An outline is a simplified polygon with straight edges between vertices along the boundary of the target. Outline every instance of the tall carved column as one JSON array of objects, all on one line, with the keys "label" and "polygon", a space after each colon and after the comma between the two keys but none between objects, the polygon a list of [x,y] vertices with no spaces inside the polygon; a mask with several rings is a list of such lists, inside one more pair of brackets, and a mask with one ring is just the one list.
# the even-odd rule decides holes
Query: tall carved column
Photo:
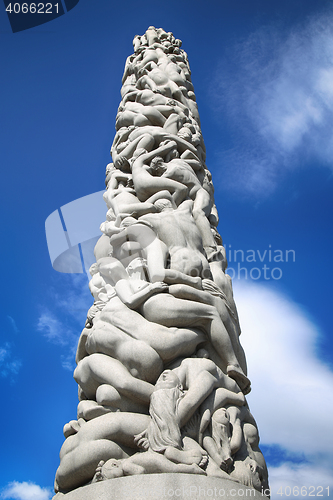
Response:
[{"label": "tall carved column", "polygon": [[122,82],[121,101],[116,118],[116,134],[111,148],[112,162],[106,167],[106,190],[104,197],[108,209],[105,222],[101,224],[102,235],[95,248],[96,263],[90,268],[91,278],[89,286],[94,299],[78,344],[74,377],[79,387],[78,417],[64,426],[65,441],[61,450],[55,485],[59,499],[136,498],[144,487],[151,488],[142,498],[172,497],[170,485],[222,489],[247,486],[261,492],[268,487],[265,460],[258,446],[258,429],[244,397],[250,390],[244,352],[239,340],[240,327],[230,279],[225,273],[227,263],[222,239],[217,230],[218,219],[211,176],[205,162],[205,149],[187,55],[181,48],[181,41],[163,30],[149,27],[145,34],[134,38],[134,54],[127,58]]}]

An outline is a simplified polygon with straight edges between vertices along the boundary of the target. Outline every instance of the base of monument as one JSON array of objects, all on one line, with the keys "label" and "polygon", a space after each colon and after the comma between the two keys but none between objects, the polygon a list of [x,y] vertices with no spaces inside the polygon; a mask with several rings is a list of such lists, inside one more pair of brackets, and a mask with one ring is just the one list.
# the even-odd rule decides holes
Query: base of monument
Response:
[{"label": "base of monument", "polygon": [[230,480],[211,477],[188,474],[169,474],[149,474],[130,476],[112,479],[92,484],[78,488],[66,494],[59,493],[53,497],[53,500],[187,500],[218,500],[226,498],[237,500],[248,498],[267,498],[256,490]]}]

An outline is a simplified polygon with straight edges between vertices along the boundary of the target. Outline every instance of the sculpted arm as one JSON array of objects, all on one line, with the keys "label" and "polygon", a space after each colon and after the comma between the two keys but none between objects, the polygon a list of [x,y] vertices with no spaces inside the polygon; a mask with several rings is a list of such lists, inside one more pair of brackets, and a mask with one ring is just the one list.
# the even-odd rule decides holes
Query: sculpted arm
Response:
[{"label": "sculpted arm", "polygon": [[243,432],[241,416],[241,409],[235,406],[227,407],[230,417],[230,421],[232,425],[233,430],[232,435],[230,442],[230,446],[232,455],[234,455],[241,447],[243,440]]},{"label": "sculpted arm", "polygon": [[[181,401],[179,402],[178,413],[180,421],[180,427],[182,427],[191,417],[197,409],[206,398],[212,391],[215,386],[217,381],[215,377],[210,373],[204,369],[198,376],[191,384],[191,386]],[[186,360],[191,363],[190,359]],[[177,369],[174,371],[177,372]]]},{"label": "sculpted arm", "polygon": [[124,173],[121,171],[117,169],[115,169],[111,174],[110,179],[108,183],[108,191],[116,189],[120,181],[126,182],[130,179],[131,175],[129,174]]},{"label": "sculpted arm", "polygon": [[174,209],[178,208],[177,207],[170,192],[167,190],[163,190],[156,193],[146,200],[146,203],[150,203],[153,204],[159,199],[166,199],[170,200]]},{"label": "sculpted arm", "polygon": [[148,283],[142,288],[137,292],[133,292],[129,283],[128,280],[120,280],[115,286],[117,294],[124,304],[128,307],[132,309],[137,309],[141,305],[151,296],[155,293],[166,291],[168,287],[165,283],[160,282],[152,283]]},{"label": "sculpted arm", "polygon": [[166,144],[165,144],[154,150],[148,153],[142,155],[134,162],[140,164],[140,166],[149,162],[154,158],[157,156],[162,156],[162,157],[170,151],[177,145],[175,141],[171,141]]}]

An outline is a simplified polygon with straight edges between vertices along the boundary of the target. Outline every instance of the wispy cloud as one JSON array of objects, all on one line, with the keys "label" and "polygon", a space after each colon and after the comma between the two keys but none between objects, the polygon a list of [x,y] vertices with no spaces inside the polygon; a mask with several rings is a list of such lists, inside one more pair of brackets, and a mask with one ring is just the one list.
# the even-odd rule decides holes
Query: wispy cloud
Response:
[{"label": "wispy cloud", "polygon": [[12,351],[12,347],[9,343],[5,343],[4,345],[0,347],[0,376],[5,378],[10,376],[11,377],[18,374],[22,364],[21,361],[13,356]]},{"label": "wispy cloud", "polygon": [[[235,296],[239,311],[243,333],[241,339],[246,353],[249,366],[249,373],[253,388],[248,400],[252,411],[257,421],[263,444],[284,450],[284,462],[271,470],[274,484],[286,484],[292,476],[298,482],[306,471],[312,470],[313,484],[315,470],[318,475],[316,484],[320,484],[319,479],[333,476],[333,454],[331,445],[333,402],[332,394],[333,380],[333,372],[321,361],[316,357],[316,343],[320,334],[319,329],[301,308],[288,297],[263,285],[251,282],[235,282]],[[303,460],[295,459],[296,454]],[[293,461],[302,462],[295,465]]]},{"label": "wispy cloud", "polygon": [[56,279],[56,286],[49,288],[49,294],[45,299],[45,305],[41,306],[41,311],[37,323],[37,330],[41,332],[45,337],[49,341],[64,347],[64,351],[61,355],[61,364],[64,369],[72,371],[75,367],[75,355],[78,339],[84,326],[87,312],[93,301],[88,286],[87,276],[83,275],[78,276],[71,274],[69,275],[62,275]]},{"label": "wispy cloud", "polygon": [[15,333],[19,333],[19,330],[14,319],[14,318],[10,317],[12,316],[7,315],[7,319],[8,319],[10,324],[12,328]]},{"label": "wispy cloud", "polygon": [[47,488],[43,488],[31,482],[19,482],[15,481],[10,483],[1,493],[0,498],[4,499],[23,500],[51,500],[52,496],[51,490]]},{"label": "wispy cloud", "polygon": [[266,26],[253,33],[249,38],[231,49],[220,62],[213,85],[214,106],[224,113],[229,126],[234,130],[236,147],[228,151],[220,152],[228,174],[229,182],[242,189],[255,193],[272,192],[281,173],[287,169],[299,167],[314,161],[333,169],[333,10],[328,10],[317,16],[311,17],[301,24],[295,25],[288,32],[281,26]]},{"label": "wispy cloud", "polygon": [[68,337],[72,336],[72,332],[67,329],[64,325],[52,312],[47,309],[45,309],[41,314],[38,320],[37,329],[38,331],[42,332],[45,337],[49,340],[57,344],[67,345],[68,341]]},{"label": "wispy cloud", "polygon": [[66,354],[62,354],[61,357],[61,364],[64,369],[73,372],[76,366],[75,359],[76,352],[77,348],[77,344],[78,338],[74,338],[76,339],[72,342],[67,350]]},{"label": "wispy cloud", "polygon": [[45,308],[40,315],[37,325],[37,330],[41,332],[47,340],[55,344],[63,346],[65,349],[65,353],[60,356],[61,360],[61,364],[64,369],[71,371],[75,368],[75,355],[78,338],[81,330],[78,326],[77,331],[71,329],[68,325],[66,321],[65,322],[59,319],[56,314]]},{"label": "wispy cloud", "polygon": [[62,274],[58,277],[57,286],[50,289],[50,297],[52,300],[53,308],[59,312],[64,316],[69,316],[81,324],[85,321],[87,310],[91,305],[93,300],[89,290],[87,276],[84,274],[80,275],[70,274]]},{"label": "wispy cloud", "polygon": [[278,467],[273,467],[269,469],[270,477],[270,487],[272,494],[272,498],[282,498],[288,496],[292,496],[290,498],[315,496],[328,497],[332,490],[333,486],[333,480],[332,471],[326,470],[320,465],[289,464],[284,464]]}]

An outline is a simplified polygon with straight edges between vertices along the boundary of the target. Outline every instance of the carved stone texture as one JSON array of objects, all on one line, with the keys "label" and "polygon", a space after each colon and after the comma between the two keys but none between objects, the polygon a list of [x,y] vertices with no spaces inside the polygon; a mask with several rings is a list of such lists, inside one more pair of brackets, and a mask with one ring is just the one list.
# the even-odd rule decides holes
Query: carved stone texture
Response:
[{"label": "carved stone texture", "polygon": [[59,496],[88,484],[137,474],[176,473],[208,476],[234,481],[261,491],[268,488],[266,463],[258,445],[259,441],[257,426],[244,397],[250,390],[245,355],[239,340],[240,328],[230,277],[225,274],[227,263],[221,236],[217,231],[218,218],[211,175],[205,164],[205,149],[187,55],[181,48],[181,41],[160,28],[149,27],[145,34],[134,38],[134,54],[127,58],[122,82],[121,101],[116,118],[116,132],[111,149],[112,161],[106,168],[106,189],[104,197],[108,209],[105,222],[101,225],[102,235],[95,248],[96,263],[91,267],[90,290],[94,299],[78,344],[74,377],[79,387],[78,417],[64,426],[65,441],[60,452],[60,465],[56,474],[55,489]]}]

